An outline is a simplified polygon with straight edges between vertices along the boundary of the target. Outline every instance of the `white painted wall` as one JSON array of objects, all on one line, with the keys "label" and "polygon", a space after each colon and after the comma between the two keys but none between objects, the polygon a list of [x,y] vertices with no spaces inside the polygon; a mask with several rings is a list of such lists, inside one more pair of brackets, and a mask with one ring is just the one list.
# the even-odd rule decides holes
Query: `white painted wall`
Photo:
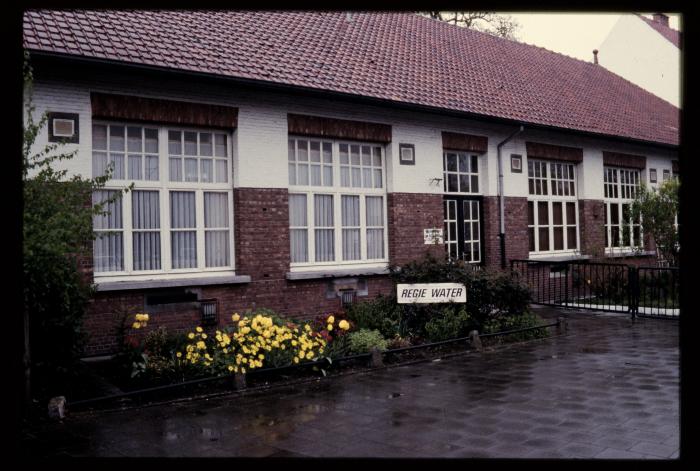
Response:
[{"label": "white painted wall", "polygon": [[618,21],[598,49],[599,64],[676,106],[680,108],[681,96],[680,82],[681,66],[681,57],[679,49],[636,15],[630,14],[624,14]]},{"label": "white painted wall", "polygon": [[[37,77],[34,88],[34,100],[38,111],[74,112],[80,114],[80,140],[78,156],[67,163],[71,172],[91,176],[91,118],[90,91],[108,92],[234,106],[239,108],[238,128],[233,139],[234,172],[233,185],[237,187],[287,188],[287,112],[390,124],[392,128],[392,143],[386,147],[387,165],[387,191],[394,192],[442,194],[442,182],[430,184],[433,178],[442,178],[442,130],[488,136],[488,152],[480,158],[481,190],[485,196],[497,196],[497,145],[518,127],[417,112],[340,102],[330,99],[304,98],[273,91],[248,92],[226,85],[204,85],[193,87],[191,83],[179,80],[158,81],[142,79],[136,83],[133,75],[117,74],[76,78],[63,69],[48,77]],[[603,199],[603,150],[644,155],[649,158],[648,166],[671,169],[671,159],[677,158],[676,153],[641,145],[625,144],[592,137],[573,137],[552,131],[533,130],[526,127],[523,133],[503,147],[504,190],[506,196],[527,196],[527,162],[525,140],[584,148],[584,164],[577,167],[579,199]],[[399,165],[398,143],[415,144],[416,165]],[[523,155],[523,173],[513,173],[510,166],[510,153]],[[44,146],[47,138],[45,130],[39,137],[37,146]],[[71,144],[67,149],[77,148]]]}]

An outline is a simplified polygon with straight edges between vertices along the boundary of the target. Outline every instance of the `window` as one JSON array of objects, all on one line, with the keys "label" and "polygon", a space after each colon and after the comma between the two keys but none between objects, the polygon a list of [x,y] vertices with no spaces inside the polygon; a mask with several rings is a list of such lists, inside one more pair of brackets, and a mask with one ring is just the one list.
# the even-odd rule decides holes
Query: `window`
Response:
[{"label": "window", "polygon": [[528,159],[528,218],[529,252],[534,253],[547,253],[572,252],[578,250],[579,245],[578,236],[578,205],[576,197],[576,188],[575,165],[562,162],[547,162]]},{"label": "window", "polygon": [[479,194],[479,173],[478,156],[460,152],[445,151],[443,155],[444,185],[444,191],[447,193],[466,193]]},{"label": "window", "polygon": [[[233,269],[232,257],[233,235],[230,212],[232,205],[232,190],[229,182],[230,138],[227,133],[156,126],[95,122],[92,131],[93,176],[104,175],[110,165],[113,170],[105,190],[95,192],[93,199],[97,203],[119,193],[115,202],[109,204],[110,216],[94,217],[94,229],[98,235],[94,245],[95,276],[112,278],[142,276],[189,274]],[[134,190],[120,195],[118,190],[130,182],[134,182]]]},{"label": "window", "polygon": [[606,249],[609,253],[619,248],[628,249],[642,245],[642,234],[639,220],[632,221],[629,213],[631,203],[634,199],[640,184],[640,174],[639,170],[605,167],[604,172],[605,235]]},{"label": "window", "polygon": [[318,265],[336,265],[386,262],[386,195],[384,179],[384,159],[382,147],[373,144],[355,143],[297,137],[289,137],[288,162],[290,188],[289,203],[290,247],[292,268],[301,269]]},{"label": "window", "polygon": [[668,169],[664,169],[662,175],[662,177],[663,181],[667,181],[670,180],[671,176],[671,174],[669,170]]}]

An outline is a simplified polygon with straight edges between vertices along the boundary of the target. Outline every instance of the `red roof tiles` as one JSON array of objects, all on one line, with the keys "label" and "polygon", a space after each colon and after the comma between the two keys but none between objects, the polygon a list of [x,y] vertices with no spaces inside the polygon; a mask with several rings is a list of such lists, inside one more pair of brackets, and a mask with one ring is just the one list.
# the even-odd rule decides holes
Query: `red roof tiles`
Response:
[{"label": "red roof tiles", "polygon": [[597,65],[543,49],[407,13],[353,13],[350,20],[344,12],[161,11],[61,11],[37,10],[24,12],[24,44],[27,49],[201,72],[359,95],[536,124],[673,145],[678,145],[679,109]]}]

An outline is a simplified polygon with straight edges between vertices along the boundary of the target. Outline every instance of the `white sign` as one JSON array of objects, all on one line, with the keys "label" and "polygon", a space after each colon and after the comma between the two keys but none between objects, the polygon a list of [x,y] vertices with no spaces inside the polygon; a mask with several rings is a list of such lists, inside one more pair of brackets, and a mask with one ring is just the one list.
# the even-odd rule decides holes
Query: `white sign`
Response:
[{"label": "white sign", "polygon": [[399,304],[418,303],[447,303],[451,302],[462,303],[466,303],[466,289],[465,285],[458,283],[425,283],[421,284],[397,284],[397,299]]},{"label": "white sign", "polygon": [[431,228],[429,229],[424,229],[424,244],[430,245],[439,244],[444,244],[443,233],[443,228]]}]

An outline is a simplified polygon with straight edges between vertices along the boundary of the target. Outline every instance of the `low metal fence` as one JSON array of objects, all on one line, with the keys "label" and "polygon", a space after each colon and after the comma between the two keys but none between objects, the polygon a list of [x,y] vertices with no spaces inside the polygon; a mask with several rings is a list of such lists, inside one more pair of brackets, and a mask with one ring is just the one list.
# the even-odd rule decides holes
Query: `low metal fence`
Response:
[{"label": "low metal fence", "polygon": [[629,265],[580,261],[559,261],[511,260],[511,274],[529,286],[534,303],[561,307],[629,313],[633,316],[677,318],[680,312],[679,298],[680,284],[678,268],[648,267],[638,267]]}]

